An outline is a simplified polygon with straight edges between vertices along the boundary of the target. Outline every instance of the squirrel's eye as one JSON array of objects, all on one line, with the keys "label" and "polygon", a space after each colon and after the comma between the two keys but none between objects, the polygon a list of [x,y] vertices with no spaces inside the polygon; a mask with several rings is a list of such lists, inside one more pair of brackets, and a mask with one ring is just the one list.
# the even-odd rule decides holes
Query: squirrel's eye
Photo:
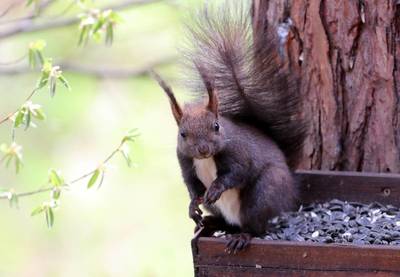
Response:
[{"label": "squirrel's eye", "polygon": [[220,127],[218,122],[215,122],[214,125],[214,129],[217,133],[218,132]]},{"label": "squirrel's eye", "polygon": [[185,132],[181,131],[183,132],[180,132],[180,136],[183,138],[187,138],[185,137],[187,136]]}]

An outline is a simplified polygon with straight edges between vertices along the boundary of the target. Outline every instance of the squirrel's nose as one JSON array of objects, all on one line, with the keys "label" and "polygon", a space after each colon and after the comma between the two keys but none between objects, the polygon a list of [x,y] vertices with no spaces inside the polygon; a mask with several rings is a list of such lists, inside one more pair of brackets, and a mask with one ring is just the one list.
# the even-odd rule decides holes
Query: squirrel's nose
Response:
[{"label": "squirrel's nose", "polygon": [[204,155],[208,155],[210,151],[210,149],[208,145],[207,144],[203,144],[198,146],[198,150],[199,154]]}]

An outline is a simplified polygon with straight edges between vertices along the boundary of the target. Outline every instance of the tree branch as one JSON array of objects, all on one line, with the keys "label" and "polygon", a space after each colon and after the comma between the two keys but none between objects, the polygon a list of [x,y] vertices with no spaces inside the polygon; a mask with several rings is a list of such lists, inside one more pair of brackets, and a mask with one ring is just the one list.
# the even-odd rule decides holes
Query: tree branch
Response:
[{"label": "tree branch", "polygon": [[[81,74],[88,75],[99,78],[129,78],[137,76],[144,75],[151,69],[155,67],[171,63],[176,60],[176,56],[169,56],[157,61],[152,62],[144,67],[120,68],[98,67],[83,65],[76,64],[65,62],[57,63],[63,71],[72,72]],[[24,74],[32,72],[31,68],[24,66],[19,67],[14,67],[0,68],[0,75],[13,75]]]},{"label": "tree branch", "polygon": [[[39,6],[36,11],[31,12],[28,16],[2,21],[0,21],[0,25],[10,24],[11,23],[16,22],[20,21],[19,22],[27,20],[31,20],[36,18],[41,15],[42,12],[48,8],[51,4],[55,2],[55,0],[46,0],[48,1],[41,2],[39,5]],[[8,10],[5,11],[0,17],[4,16],[8,13],[10,9],[17,5],[25,1],[20,1],[20,3],[11,4]]]},{"label": "tree branch", "polygon": [[[0,120],[0,124],[2,124],[6,122],[11,119],[12,116],[17,113],[19,109],[17,109],[17,110],[8,114],[7,116]],[[38,88],[36,88],[28,95],[29,96],[25,99],[24,104],[30,100],[35,94],[38,90]]]},{"label": "tree branch", "polygon": [[[32,191],[21,193],[16,194],[17,197],[24,197],[33,195],[45,192],[51,191],[54,188],[52,187],[48,187],[44,188]],[[1,195],[3,196],[0,196],[0,199],[6,199],[9,197]]]},{"label": "tree branch", "polygon": [[[11,195],[18,198],[23,197],[29,196],[46,192],[50,191],[54,189],[54,186],[48,187],[46,187],[31,191],[19,193],[15,193],[7,192],[0,193],[0,200],[5,199],[10,199]],[[78,182],[94,174],[95,171],[99,169],[99,167],[97,167],[89,172],[84,174],[77,178],[76,178],[69,182],[65,182],[65,183],[60,186],[62,187],[67,187],[67,186]],[[126,141],[125,139],[122,139],[118,147],[112,151],[110,155],[108,155],[106,159],[101,163],[101,165],[105,165],[106,164],[119,152]]]},{"label": "tree branch", "polygon": [[[77,17],[67,18],[54,20],[44,21],[46,22],[35,23],[32,18],[28,20],[24,20],[20,22],[18,22],[13,26],[5,30],[0,32],[0,39],[7,38],[16,35],[20,33],[27,33],[36,31],[53,29],[78,23],[81,20]],[[124,9],[133,6],[148,4],[157,2],[161,2],[161,0],[127,0],[120,3],[103,7],[101,8],[104,10],[111,9],[115,11]]]}]

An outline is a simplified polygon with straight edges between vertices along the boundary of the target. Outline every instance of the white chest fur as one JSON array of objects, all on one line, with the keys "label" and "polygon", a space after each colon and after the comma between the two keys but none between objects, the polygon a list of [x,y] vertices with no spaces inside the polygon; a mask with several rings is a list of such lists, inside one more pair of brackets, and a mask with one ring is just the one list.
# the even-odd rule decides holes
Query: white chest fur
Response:
[{"label": "white chest fur", "polygon": [[[228,223],[235,224],[241,226],[240,215],[240,208],[239,191],[236,189],[229,189],[222,193],[220,200],[216,201],[215,205],[219,210],[225,219]],[[205,159],[193,159],[196,174],[199,179],[204,185],[208,189],[211,185],[213,181],[217,178],[217,170],[215,162],[213,157]]]}]

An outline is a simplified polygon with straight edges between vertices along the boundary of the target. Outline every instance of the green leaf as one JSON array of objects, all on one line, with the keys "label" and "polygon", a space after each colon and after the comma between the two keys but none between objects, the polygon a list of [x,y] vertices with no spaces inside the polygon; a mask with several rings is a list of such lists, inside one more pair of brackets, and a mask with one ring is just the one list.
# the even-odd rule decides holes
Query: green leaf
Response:
[{"label": "green leaf", "polygon": [[112,10],[109,16],[109,20],[110,22],[115,24],[123,22],[123,18],[117,13],[113,11]]},{"label": "green leaf", "polygon": [[135,138],[139,136],[139,135],[136,128],[129,130],[125,136],[124,137],[123,136],[122,143],[129,142],[134,142]]},{"label": "green leaf", "polygon": [[53,226],[54,222],[54,215],[53,210],[50,206],[46,207],[46,213],[45,211],[46,219],[46,220],[48,228],[51,228]]},{"label": "green leaf", "polygon": [[106,45],[111,45],[113,41],[114,35],[114,25],[121,21],[119,16],[111,10],[100,11],[93,9],[85,13],[80,16],[81,21],[80,24],[80,32],[78,45],[87,44],[88,40],[91,38],[98,42],[101,40],[103,34],[105,33],[105,41]]},{"label": "green leaf", "polygon": [[38,82],[37,88],[40,89],[44,87],[44,85],[45,87],[48,81],[48,77],[46,77],[42,75],[39,81]]},{"label": "green leaf", "polygon": [[99,43],[101,40],[101,33],[99,32],[95,32],[97,33],[93,33],[92,36],[92,37],[96,43]]},{"label": "green leaf", "polygon": [[22,164],[21,165],[21,160],[16,156],[14,160],[15,160],[15,165],[16,173],[18,174],[20,170],[20,168]]},{"label": "green leaf", "polygon": [[33,50],[31,49],[30,48],[28,52],[29,64],[31,68],[34,68],[36,64],[35,61],[35,55]]},{"label": "green leaf", "polygon": [[48,174],[49,176],[49,182],[56,187],[58,187],[64,184],[64,180],[60,174],[56,170],[52,169],[50,169]]},{"label": "green leaf", "polygon": [[21,124],[25,125],[25,130],[27,130],[30,126],[34,127],[36,126],[32,121],[32,117],[33,117],[40,120],[44,120],[45,116],[42,110],[40,105],[36,104],[34,104],[30,101],[28,101],[16,112],[14,118],[13,117],[14,123],[14,128],[18,128]]},{"label": "green leaf", "polygon": [[10,154],[5,155],[6,159],[5,164],[6,162],[6,166],[8,169],[10,162],[11,162],[13,158],[13,154],[10,153]]},{"label": "green leaf", "polygon": [[105,170],[102,170],[101,174],[101,178],[99,183],[97,189],[100,189],[103,183],[105,174]]},{"label": "green leaf", "polygon": [[96,24],[94,25],[93,29],[93,33],[97,33],[102,27],[104,24],[104,20],[98,20]]},{"label": "green leaf", "polygon": [[42,67],[42,74],[39,80],[37,85],[37,89],[41,89],[42,88],[48,84],[49,86],[49,90],[51,98],[55,96],[57,85],[57,81],[60,81],[67,89],[71,89],[67,81],[64,76],[63,76],[59,66],[53,66],[52,61],[49,59],[44,62],[44,63]]},{"label": "green leaf", "polygon": [[29,50],[28,54],[29,58],[29,63],[32,68],[34,68],[36,65],[38,63],[42,65],[46,62],[45,61],[43,54],[43,51],[46,46],[46,42],[42,40],[36,40],[38,41],[31,42],[29,45]]},{"label": "green leaf", "polygon": [[42,88],[48,84],[49,78],[53,67],[51,59],[46,59],[48,60],[45,60],[42,66],[41,72],[42,72],[41,76],[37,84],[37,89],[41,89]]},{"label": "green leaf", "polygon": [[37,59],[38,59],[40,64],[43,65],[45,61],[45,60],[41,51],[37,50],[35,51],[36,55]]},{"label": "green leaf", "polygon": [[[87,26],[85,26],[81,28],[81,32],[80,32],[78,44],[79,46],[84,44],[86,44],[87,40],[89,27]],[[85,40],[85,43],[84,42]]]},{"label": "green leaf", "polygon": [[24,113],[25,129],[26,130],[30,127],[31,123],[31,114],[30,110],[26,110],[25,115]]},{"label": "green leaf", "polygon": [[52,199],[57,200],[60,198],[61,194],[61,189],[58,187],[56,187],[52,189],[52,194],[51,192]]},{"label": "green leaf", "polygon": [[42,109],[38,108],[40,109],[36,109],[34,115],[34,117],[40,120],[45,120],[46,117]]},{"label": "green leaf", "polygon": [[17,112],[17,116],[15,117],[14,126],[16,128],[20,126],[23,121],[24,117],[24,113],[22,109],[21,109]]},{"label": "green leaf", "polygon": [[100,169],[96,169],[90,179],[87,185],[87,188],[90,189],[96,182],[101,172]]},{"label": "green leaf", "polygon": [[71,89],[67,81],[64,76],[60,75],[58,78],[60,81],[64,86],[66,88],[69,90]]},{"label": "green leaf", "polygon": [[43,212],[45,209],[43,206],[44,205],[42,205],[37,207],[31,212],[31,216],[34,216],[39,214]]},{"label": "green leaf", "polygon": [[37,85],[37,89],[40,89],[47,85],[48,81],[48,74],[47,74],[43,72],[39,80]]},{"label": "green leaf", "polygon": [[49,81],[49,86],[50,96],[53,97],[54,97],[56,90],[56,76],[50,76]]},{"label": "green leaf", "polygon": [[7,168],[9,167],[10,163],[14,160],[16,171],[18,174],[22,163],[22,147],[14,142],[9,146],[5,145],[1,145],[1,149],[0,149],[4,154],[3,158],[0,160],[4,161]]},{"label": "green leaf", "polygon": [[106,45],[111,46],[113,42],[113,26],[110,22],[107,26],[106,31],[106,37],[105,41]]},{"label": "green leaf", "polygon": [[42,52],[46,46],[46,41],[42,40],[38,39],[40,40],[37,40],[31,43],[30,47],[35,50]]},{"label": "green leaf", "polygon": [[125,159],[127,163],[128,167],[130,167],[132,163],[129,155],[129,149],[127,145],[123,145],[120,150],[120,151]]}]

